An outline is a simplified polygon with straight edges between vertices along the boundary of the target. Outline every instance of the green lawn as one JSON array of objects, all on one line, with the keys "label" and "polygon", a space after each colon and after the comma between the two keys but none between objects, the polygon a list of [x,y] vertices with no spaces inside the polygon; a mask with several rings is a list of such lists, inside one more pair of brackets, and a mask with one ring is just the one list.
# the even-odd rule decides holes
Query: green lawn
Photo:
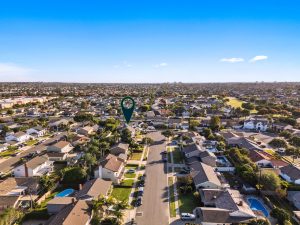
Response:
[{"label": "green lawn", "polygon": [[192,192],[184,194],[180,193],[180,190],[179,193],[179,207],[180,213],[192,213],[192,212],[195,208],[196,207],[200,205],[201,204],[197,204],[199,201],[199,199],[196,199]]},{"label": "green lawn", "polygon": [[125,167],[125,169],[135,169],[135,171],[138,167],[138,165],[136,164],[127,164]]},{"label": "green lawn", "polygon": [[135,178],[136,176],[136,174],[134,173],[125,173],[124,176],[126,178]]},{"label": "green lawn", "polygon": [[134,183],[134,179],[124,179],[121,183],[122,186],[125,186],[132,187]]},{"label": "green lawn", "polygon": [[[242,101],[234,97],[230,97],[226,98],[229,99],[229,102],[227,102],[227,105],[229,105],[234,108],[242,108],[243,110],[242,103],[243,105],[244,101]],[[257,110],[253,109],[255,110],[251,110],[250,113],[257,113]]]},{"label": "green lawn", "polygon": [[173,177],[169,177],[168,179],[169,191],[169,207],[170,217],[176,217],[176,213],[175,198],[174,194],[173,181]]},{"label": "green lawn", "polygon": [[167,147],[168,155],[168,162],[171,163],[171,157],[170,155],[172,151],[173,159],[173,163],[176,164],[181,164],[182,162],[182,158],[183,160],[182,154],[179,148],[180,147]]},{"label": "green lawn", "polygon": [[142,152],[133,152],[130,157],[130,160],[141,160],[142,154]]},{"label": "green lawn", "polygon": [[19,151],[15,150],[5,150],[7,151],[0,152],[0,157],[7,157],[12,155],[13,154],[17,153]]},{"label": "green lawn", "polygon": [[24,143],[28,146],[36,145],[34,144],[38,143],[38,140],[28,140],[28,141]]},{"label": "green lawn", "polygon": [[111,196],[115,198],[120,201],[128,201],[131,191],[132,188],[130,187],[115,186],[112,191]]},{"label": "green lawn", "polygon": [[173,160],[175,164],[179,164],[182,163],[182,154],[179,148],[178,147],[174,148],[174,149],[172,153],[173,155]]},{"label": "green lawn", "polygon": [[242,108],[242,103],[244,102],[240,100],[233,97],[230,97],[226,99],[229,99],[229,103],[228,101],[227,104],[234,108],[240,108],[238,107]]}]

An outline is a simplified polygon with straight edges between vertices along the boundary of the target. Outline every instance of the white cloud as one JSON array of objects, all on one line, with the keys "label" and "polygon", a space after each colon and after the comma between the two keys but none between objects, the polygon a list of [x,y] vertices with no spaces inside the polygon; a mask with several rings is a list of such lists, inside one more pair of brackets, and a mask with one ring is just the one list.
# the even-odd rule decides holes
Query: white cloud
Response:
[{"label": "white cloud", "polygon": [[249,60],[249,62],[255,63],[254,62],[268,59],[268,56],[260,55],[258,56],[256,56]]},{"label": "white cloud", "polygon": [[13,63],[0,63],[0,75],[25,75],[35,70],[28,68],[27,68],[17,65]]},{"label": "white cloud", "polygon": [[244,62],[244,59],[242,58],[223,58],[219,61],[224,62],[233,63]]},{"label": "white cloud", "polygon": [[162,62],[162,63],[154,65],[155,68],[164,67],[168,66],[168,64],[164,62]]},{"label": "white cloud", "polygon": [[6,63],[0,62],[0,77],[1,81],[8,81],[6,82],[15,81],[27,81],[31,80],[29,76],[27,75],[31,75],[33,71],[34,73],[36,70],[18,65],[14,63]]}]

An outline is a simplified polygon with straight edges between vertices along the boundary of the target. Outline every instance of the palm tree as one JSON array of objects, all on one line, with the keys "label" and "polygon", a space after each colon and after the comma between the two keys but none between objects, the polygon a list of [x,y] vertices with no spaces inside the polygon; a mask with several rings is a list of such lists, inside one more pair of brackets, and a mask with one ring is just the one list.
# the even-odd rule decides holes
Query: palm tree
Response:
[{"label": "palm tree", "polygon": [[121,201],[118,201],[115,205],[116,209],[120,210],[124,210],[128,208],[129,206],[127,201],[125,200]]},{"label": "palm tree", "polygon": [[104,206],[106,202],[106,198],[105,197],[101,195],[102,196],[97,197],[99,198],[97,199],[92,200],[92,209],[95,215],[95,217],[99,217],[100,216],[100,212],[103,213],[104,211]]},{"label": "palm tree", "polygon": [[116,221],[118,225],[124,224],[123,223],[124,217],[123,219],[124,215],[124,212],[120,210],[116,210],[113,212],[115,219],[116,217]]}]

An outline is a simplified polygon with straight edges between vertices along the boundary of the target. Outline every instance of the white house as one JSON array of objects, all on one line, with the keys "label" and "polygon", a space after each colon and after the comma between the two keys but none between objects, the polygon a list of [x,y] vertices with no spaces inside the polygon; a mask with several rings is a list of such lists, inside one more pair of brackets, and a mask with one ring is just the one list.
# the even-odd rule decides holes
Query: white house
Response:
[{"label": "white house", "polygon": [[107,179],[111,180],[114,184],[119,184],[123,174],[125,167],[125,165],[124,160],[118,157],[111,154],[108,154],[101,162],[100,160],[100,164],[97,170],[94,171],[95,177],[98,178]]},{"label": "white house", "polygon": [[37,126],[29,129],[27,129],[26,133],[29,135],[33,135],[39,137],[44,136],[46,133],[46,129],[44,129],[44,128],[40,126]]},{"label": "white house", "polygon": [[289,182],[295,183],[296,184],[300,184],[300,168],[295,166],[291,164],[280,168],[280,176],[285,180]]},{"label": "white house", "polygon": [[47,147],[47,152],[52,152],[65,153],[69,153],[73,148],[73,147],[69,142],[65,141],[60,141],[52,145]]},{"label": "white house", "polygon": [[47,157],[42,157],[38,156],[21,165],[14,168],[13,173],[15,177],[32,177],[41,176],[49,173],[52,172],[53,165],[52,164],[48,159]]},{"label": "white house", "polygon": [[0,152],[7,150],[7,145],[5,144],[0,144]]},{"label": "white house", "polygon": [[5,141],[7,142],[12,141],[21,142],[21,143],[26,141],[30,139],[30,135],[27,134],[21,131],[13,134],[9,134],[9,135],[5,137]]},{"label": "white house", "polygon": [[246,129],[250,130],[265,131],[268,129],[269,122],[267,118],[256,117],[252,117],[244,121],[244,125],[243,128]]}]

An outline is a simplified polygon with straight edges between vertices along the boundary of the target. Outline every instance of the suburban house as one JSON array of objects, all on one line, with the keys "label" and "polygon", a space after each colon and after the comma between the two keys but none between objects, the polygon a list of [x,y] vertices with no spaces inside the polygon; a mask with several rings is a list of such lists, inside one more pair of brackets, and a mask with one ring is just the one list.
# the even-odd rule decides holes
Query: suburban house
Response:
[{"label": "suburban house", "polygon": [[6,209],[9,208],[17,208],[19,204],[19,202],[21,198],[21,196],[18,196],[15,195],[11,196],[0,196],[0,212],[1,212]]},{"label": "suburban house", "polygon": [[209,151],[202,151],[199,155],[200,158],[203,163],[212,167],[216,167],[217,162],[217,158],[214,153],[213,153]]},{"label": "suburban house", "polygon": [[123,172],[125,168],[125,164],[124,160],[114,155],[110,154],[108,154],[104,159],[100,161],[100,164],[98,168],[99,169],[94,172],[96,178],[99,178],[111,180],[114,184],[119,184],[122,177]]},{"label": "suburban house", "polygon": [[40,137],[45,135],[46,133],[46,129],[41,126],[37,126],[29,129],[27,129],[26,133],[29,135]]},{"label": "suburban house", "polygon": [[59,127],[68,125],[69,123],[69,121],[65,119],[61,119],[53,122],[50,122],[48,126],[49,126],[50,129],[55,130],[59,130]]},{"label": "suburban house", "polygon": [[52,172],[53,165],[52,164],[48,159],[48,157],[42,156],[38,156],[21,165],[16,167],[13,169],[13,173],[15,177],[32,177],[41,176],[49,173]]},{"label": "suburban house", "polygon": [[287,199],[299,210],[300,210],[300,191],[290,191],[286,192],[288,193]]},{"label": "suburban house", "polygon": [[82,188],[76,195],[77,200],[78,199],[85,200],[91,200],[96,199],[100,196],[107,196],[112,184],[112,181],[107,181],[99,178],[95,178],[97,179],[90,180],[85,183]]},{"label": "suburban house", "polygon": [[300,168],[297,167],[291,164],[280,168],[280,176],[285,180],[289,182],[295,183],[296,184],[300,184]]},{"label": "suburban house", "polygon": [[73,147],[69,142],[65,141],[60,141],[56,143],[47,147],[47,152],[54,152],[65,153],[69,153],[73,148]]},{"label": "suburban house", "polygon": [[78,132],[76,133],[87,136],[93,133],[94,131],[93,127],[89,126],[84,126],[86,127],[80,128],[76,131]]},{"label": "suburban house", "polygon": [[9,135],[5,137],[5,141],[8,142],[10,141],[21,142],[21,143],[26,141],[30,139],[30,135],[27,134],[21,131],[13,134],[9,134]]},{"label": "suburban house", "polygon": [[203,149],[201,149],[201,147],[195,143],[192,143],[192,144],[185,146],[182,151],[183,151],[184,154],[186,158],[190,158],[195,156],[198,157],[201,152],[205,150]]},{"label": "suburban house", "polygon": [[195,162],[190,165],[191,171],[191,175],[193,179],[195,186],[197,190],[203,188],[217,189],[221,188],[221,183],[214,170],[214,168],[210,166],[203,163],[197,162]]},{"label": "suburban house", "polygon": [[168,123],[168,127],[171,128],[177,129],[181,128],[182,119],[180,118],[169,118]]},{"label": "suburban house", "polygon": [[47,202],[47,211],[50,215],[58,213],[62,210],[67,206],[73,203],[75,203],[76,199],[73,197],[56,197]]},{"label": "suburban house", "polygon": [[[72,203],[68,204],[64,207],[56,214],[51,217],[50,218],[45,224],[46,225],[54,225],[52,224],[59,225],[89,225],[92,217],[92,212],[87,202],[82,200],[74,201],[71,198]],[[63,201],[69,202],[71,200],[67,199]],[[60,201],[58,200],[58,198],[56,202]]]},{"label": "suburban house", "polygon": [[7,146],[9,145],[5,144],[0,144],[0,152],[7,150]]},{"label": "suburban house", "polygon": [[249,150],[262,150],[262,148],[261,147],[257,145],[257,143],[253,141],[248,138],[238,136],[236,137],[232,137],[227,139],[225,138],[227,145],[234,147],[245,148]]},{"label": "suburban house", "polygon": [[29,177],[31,178],[25,177],[19,178],[9,177],[0,183],[0,211],[1,211],[7,208],[17,208],[21,202],[28,193],[32,194],[31,199],[34,199],[39,189],[39,179],[34,177]]},{"label": "suburban house", "polygon": [[272,156],[265,152],[261,151],[257,151],[253,150],[254,151],[249,151],[248,157],[250,158],[252,162],[253,162],[260,167],[270,167],[272,166],[271,162]]},{"label": "suburban house", "polygon": [[269,122],[267,118],[257,117],[252,117],[244,121],[244,124],[243,129],[253,130],[262,131],[266,131],[268,128]]},{"label": "suburban house", "polygon": [[72,145],[75,146],[79,145],[83,145],[90,141],[90,138],[87,137],[83,135],[76,135],[72,140]]},{"label": "suburban house", "polygon": [[39,191],[39,178],[37,177],[9,177],[1,182],[0,183],[0,196],[19,196],[26,195],[28,192],[29,189],[31,194],[37,194]]},{"label": "suburban house", "polygon": [[117,156],[121,154],[127,154],[129,146],[129,144],[123,143],[119,143],[117,144],[111,147],[113,148],[110,149],[110,153]]},{"label": "suburban house", "polygon": [[217,225],[221,224],[246,223],[252,219],[257,217],[250,208],[248,204],[245,202],[243,197],[238,190],[227,189],[223,190],[219,189],[203,189],[198,192],[200,192],[201,200],[205,207],[197,207],[194,211],[195,215],[197,215],[200,219],[202,224],[209,225],[213,224]]}]

